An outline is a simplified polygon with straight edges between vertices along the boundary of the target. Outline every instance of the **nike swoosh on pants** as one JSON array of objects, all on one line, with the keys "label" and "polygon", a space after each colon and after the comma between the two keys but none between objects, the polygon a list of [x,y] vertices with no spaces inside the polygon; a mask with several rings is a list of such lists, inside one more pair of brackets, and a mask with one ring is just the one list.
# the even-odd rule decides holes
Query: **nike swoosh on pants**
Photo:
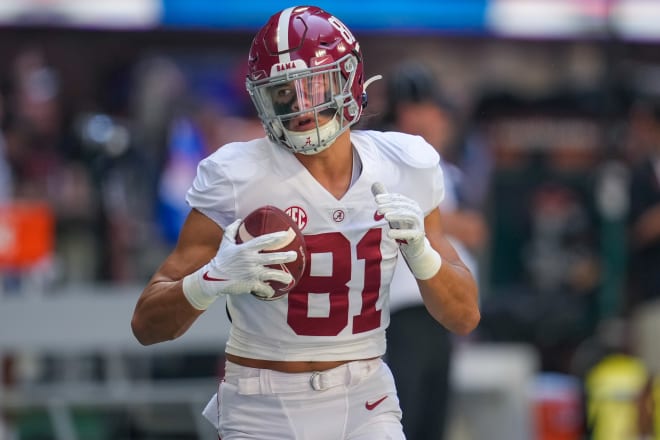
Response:
[{"label": "nike swoosh on pants", "polygon": [[365,408],[370,411],[371,411],[374,409],[388,397],[389,396],[383,396],[383,397],[373,402],[368,402],[370,401],[365,402]]}]

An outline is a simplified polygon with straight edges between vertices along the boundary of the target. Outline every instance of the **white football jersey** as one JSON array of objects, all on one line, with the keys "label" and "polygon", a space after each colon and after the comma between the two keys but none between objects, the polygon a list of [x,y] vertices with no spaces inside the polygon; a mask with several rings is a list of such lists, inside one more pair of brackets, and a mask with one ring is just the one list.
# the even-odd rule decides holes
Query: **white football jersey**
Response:
[{"label": "white football jersey", "polygon": [[395,132],[351,131],[351,140],[363,166],[360,176],[341,199],[337,199],[321,186],[291,153],[264,138],[246,142],[227,144],[200,162],[196,178],[186,197],[188,203],[224,228],[238,218],[243,218],[256,208],[265,205],[274,205],[285,211],[296,221],[303,232],[310,257],[302,279],[288,295],[272,301],[263,301],[250,294],[229,296],[226,301],[232,324],[226,352],[243,357],[287,361],[325,361],[367,358],[384,355],[385,349],[385,330],[389,323],[389,288],[398,255],[398,244],[387,237],[388,223],[376,212],[377,208],[371,189],[373,182],[381,182],[389,192],[401,193],[417,201],[426,214],[437,208],[444,195],[443,177],[436,151],[420,137]]}]

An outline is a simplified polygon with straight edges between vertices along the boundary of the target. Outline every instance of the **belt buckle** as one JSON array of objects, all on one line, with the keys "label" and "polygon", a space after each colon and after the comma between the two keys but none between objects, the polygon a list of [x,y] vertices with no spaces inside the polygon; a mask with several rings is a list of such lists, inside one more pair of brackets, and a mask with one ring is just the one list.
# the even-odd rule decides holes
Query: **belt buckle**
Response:
[{"label": "belt buckle", "polygon": [[313,390],[319,391],[323,391],[327,389],[328,389],[328,387],[324,387],[321,382],[322,374],[324,372],[316,371],[310,376],[310,385]]}]

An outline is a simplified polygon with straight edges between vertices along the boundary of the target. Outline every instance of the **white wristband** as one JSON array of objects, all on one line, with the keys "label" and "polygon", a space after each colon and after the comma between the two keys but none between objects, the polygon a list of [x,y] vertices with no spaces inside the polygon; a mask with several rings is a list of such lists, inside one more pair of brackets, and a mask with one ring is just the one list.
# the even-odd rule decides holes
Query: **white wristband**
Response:
[{"label": "white wristband", "polygon": [[415,277],[420,280],[426,280],[431,278],[440,270],[442,263],[442,259],[438,252],[431,247],[430,243],[426,237],[424,237],[424,244],[423,251],[414,257],[407,256],[405,252],[402,252],[405,259],[411,271]]},{"label": "white wristband", "polygon": [[201,271],[205,269],[203,268],[193,273],[188,275],[183,278],[182,286],[183,294],[191,305],[198,310],[206,310],[217,298],[217,296],[210,296],[204,293],[199,279]]}]

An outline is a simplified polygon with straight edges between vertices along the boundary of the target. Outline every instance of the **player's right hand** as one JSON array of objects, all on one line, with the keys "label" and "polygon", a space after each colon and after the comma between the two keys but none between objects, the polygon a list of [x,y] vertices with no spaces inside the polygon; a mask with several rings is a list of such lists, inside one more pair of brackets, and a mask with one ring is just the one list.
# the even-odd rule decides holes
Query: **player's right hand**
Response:
[{"label": "player's right hand", "polygon": [[279,252],[260,252],[265,249],[281,247],[289,239],[286,230],[262,235],[240,244],[235,241],[236,233],[241,222],[239,218],[226,228],[221,244],[215,257],[207,264],[195,272],[183,278],[183,290],[184,294],[192,306],[200,310],[205,310],[216,300],[219,295],[226,294],[230,295],[252,293],[263,298],[269,298],[273,296],[275,291],[266,281],[276,281],[287,285],[293,281],[290,273],[267,266],[294,261],[298,255],[295,251]]}]

